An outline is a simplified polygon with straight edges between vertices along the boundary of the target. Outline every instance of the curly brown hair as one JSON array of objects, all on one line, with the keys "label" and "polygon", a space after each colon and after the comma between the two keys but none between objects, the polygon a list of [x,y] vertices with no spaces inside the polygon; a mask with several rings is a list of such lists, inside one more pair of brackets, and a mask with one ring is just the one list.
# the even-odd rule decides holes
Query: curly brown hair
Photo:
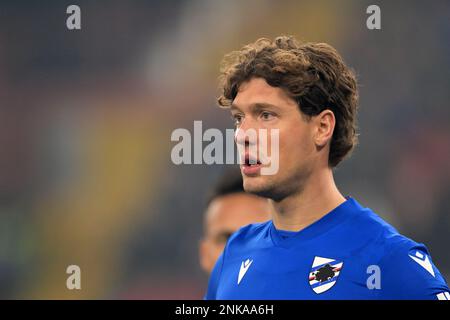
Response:
[{"label": "curly brown hair", "polygon": [[244,46],[241,50],[226,54],[221,64],[220,85],[221,94],[217,101],[221,107],[229,107],[236,96],[241,84],[255,77],[259,77],[265,79],[269,85],[281,88],[298,104],[301,112],[309,119],[327,109],[331,110],[336,118],[336,122],[330,146],[329,159],[329,166],[334,167],[344,159],[357,144],[356,123],[356,116],[358,105],[358,91],[355,73],[347,66],[337,51],[331,46],[325,43],[301,43],[292,36],[279,36],[273,40],[262,38],[253,43]]}]

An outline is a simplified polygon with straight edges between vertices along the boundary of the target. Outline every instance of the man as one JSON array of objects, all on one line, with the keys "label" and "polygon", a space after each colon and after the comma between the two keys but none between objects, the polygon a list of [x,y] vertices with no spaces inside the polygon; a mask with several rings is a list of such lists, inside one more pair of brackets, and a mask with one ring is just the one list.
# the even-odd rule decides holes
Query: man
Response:
[{"label": "man", "polygon": [[[260,39],[225,57],[221,76],[222,94],[218,100],[220,106],[229,107],[237,126],[236,143],[243,148],[244,162],[241,166],[245,191],[271,199],[274,211],[272,220],[265,223],[249,225],[236,232],[229,240],[211,275],[206,299],[431,299],[450,300],[448,285],[432,262],[426,247],[401,235],[371,210],[363,206],[350,196],[344,197],[336,187],[333,177],[333,170],[350,152],[357,142],[356,119],[358,96],[355,75],[345,64],[335,49],[324,43],[299,43],[292,37],[282,36],[274,40]],[[262,175],[261,170],[266,165],[250,147],[254,144],[245,133],[249,130],[279,130],[279,171],[272,175]]]},{"label": "man", "polygon": [[209,198],[208,205],[204,218],[204,236],[200,242],[199,251],[200,264],[203,270],[209,274],[212,270],[226,243],[231,235],[240,228],[248,224],[268,221],[271,217],[271,207],[267,199],[252,194],[246,193],[243,188],[243,182],[242,177],[238,168],[226,171],[219,181]]}]

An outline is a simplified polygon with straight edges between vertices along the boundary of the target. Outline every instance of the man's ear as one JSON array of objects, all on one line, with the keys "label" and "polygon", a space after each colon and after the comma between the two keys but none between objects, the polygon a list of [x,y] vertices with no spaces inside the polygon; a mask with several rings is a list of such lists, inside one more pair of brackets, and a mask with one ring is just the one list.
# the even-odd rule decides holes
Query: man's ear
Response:
[{"label": "man's ear", "polygon": [[332,138],[335,126],[336,120],[334,114],[331,110],[327,109],[322,111],[319,115],[315,116],[314,120],[316,125],[316,130],[314,139],[317,147],[321,148],[325,146]]},{"label": "man's ear", "polygon": [[211,272],[211,268],[210,257],[208,253],[209,252],[208,248],[208,244],[206,240],[205,239],[201,239],[199,243],[199,262],[201,267],[206,273],[210,273]]}]

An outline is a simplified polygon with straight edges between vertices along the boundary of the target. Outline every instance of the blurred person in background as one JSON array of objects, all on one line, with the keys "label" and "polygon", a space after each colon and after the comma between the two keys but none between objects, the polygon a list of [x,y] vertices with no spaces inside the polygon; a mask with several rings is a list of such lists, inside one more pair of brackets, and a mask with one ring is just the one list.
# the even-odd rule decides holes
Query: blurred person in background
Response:
[{"label": "blurred person in background", "polygon": [[208,200],[208,205],[204,217],[204,234],[199,246],[199,252],[200,264],[203,270],[209,274],[212,270],[216,262],[223,250],[230,236],[240,228],[252,223],[265,222],[271,218],[271,208],[268,199],[244,192],[242,177],[238,168],[233,169],[225,171],[219,180]]}]

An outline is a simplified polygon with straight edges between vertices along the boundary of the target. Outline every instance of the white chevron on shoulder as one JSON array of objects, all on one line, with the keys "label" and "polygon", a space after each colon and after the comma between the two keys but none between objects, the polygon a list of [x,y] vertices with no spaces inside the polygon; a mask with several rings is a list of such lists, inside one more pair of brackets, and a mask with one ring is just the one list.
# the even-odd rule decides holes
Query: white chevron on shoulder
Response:
[{"label": "white chevron on shoulder", "polygon": [[241,265],[239,273],[238,278],[237,284],[239,285],[242,279],[248,270],[251,265],[253,261],[254,260],[247,259],[247,260],[242,262]]}]

